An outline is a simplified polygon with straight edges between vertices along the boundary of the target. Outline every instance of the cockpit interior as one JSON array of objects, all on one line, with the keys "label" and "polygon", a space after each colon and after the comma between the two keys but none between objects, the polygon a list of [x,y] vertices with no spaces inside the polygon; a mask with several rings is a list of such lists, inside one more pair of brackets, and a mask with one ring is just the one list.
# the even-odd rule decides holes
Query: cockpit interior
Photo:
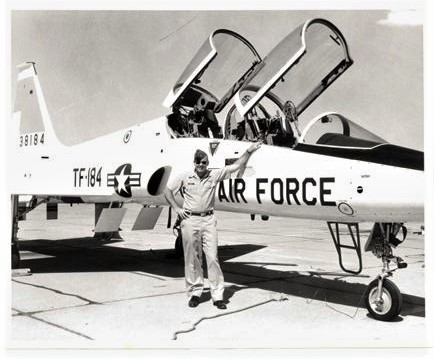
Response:
[{"label": "cockpit interior", "polygon": [[[295,147],[299,134],[298,125],[293,125],[297,121],[293,118],[284,116],[282,105],[275,101],[272,101],[269,97],[265,98],[248,112],[245,116],[241,116],[233,104],[221,122],[224,126],[220,126],[220,123],[214,111],[216,103],[216,99],[210,94],[197,87],[191,87],[188,91],[181,105],[172,107],[172,113],[167,116],[170,129],[173,137],[195,137],[222,138],[230,140],[247,141],[254,142],[260,140],[266,144],[278,146]],[[294,131],[294,126],[297,126],[296,131]]]}]

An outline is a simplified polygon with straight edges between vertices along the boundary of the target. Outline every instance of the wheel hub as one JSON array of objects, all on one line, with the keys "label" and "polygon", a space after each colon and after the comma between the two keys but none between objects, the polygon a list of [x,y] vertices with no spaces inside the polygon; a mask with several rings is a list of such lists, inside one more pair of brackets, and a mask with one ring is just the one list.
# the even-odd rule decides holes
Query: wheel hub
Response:
[{"label": "wheel hub", "polygon": [[378,295],[378,287],[374,287],[371,291],[369,295],[369,299],[371,306],[372,309],[377,313],[382,315],[387,313],[391,308],[392,305],[390,293],[385,289],[383,287],[382,295],[381,299]]}]

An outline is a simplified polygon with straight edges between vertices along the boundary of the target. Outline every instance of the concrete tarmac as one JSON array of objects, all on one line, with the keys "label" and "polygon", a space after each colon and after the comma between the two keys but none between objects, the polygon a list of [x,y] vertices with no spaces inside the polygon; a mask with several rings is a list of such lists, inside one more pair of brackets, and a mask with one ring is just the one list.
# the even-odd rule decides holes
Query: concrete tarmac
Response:
[{"label": "concrete tarmac", "polygon": [[[363,347],[374,348],[397,347],[425,347],[428,343],[426,332],[424,276],[424,235],[419,233],[421,224],[408,223],[408,238],[394,252],[408,263],[408,268],[396,271],[392,279],[404,295],[401,315],[394,322],[379,322],[370,317],[362,300],[368,285],[381,271],[381,261],[369,253],[363,253],[363,272],[357,276],[343,272],[339,266],[337,253],[325,222],[271,217],[267,222],[258,217],[252,222],[249,215],[217,212],[219,235],[219,256],[226,282],[225,299],[229,308],[222,311],[213,306],[208,291],[203,292],[201,305],[189,309],[184,287],[183,261],[174,255],[174,236],[167,226],[167,208],[162,214],[153,231],[130,231],[140,209],[139,205],[128,205],[128,212],[122,224],[122,240],[101,241],[93,238],[94,209],[92,205],[59,205],[59,220],[45,220],[45,207],[41,206],[26,216],[28,220],[19,222],[19,232],[22,269],[11,277],[12,297],[10,348],[138,348],[154,349],[191,348],[330,348]],[[345,250],[344,261],[348,268],[357,268],[357,257]],[[361,242],[363,247],[372,224],[361,224]],[[25,271],[26,267],[32,271],[28,276]]]}]

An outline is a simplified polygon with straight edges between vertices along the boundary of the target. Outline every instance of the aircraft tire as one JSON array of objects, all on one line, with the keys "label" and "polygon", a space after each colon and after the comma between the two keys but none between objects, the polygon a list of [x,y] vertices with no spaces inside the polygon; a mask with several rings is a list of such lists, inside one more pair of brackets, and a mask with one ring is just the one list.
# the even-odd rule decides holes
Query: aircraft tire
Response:
[{"label": "aircraft tire", "polygon": [[399,314],[401,310],[402,304],[402,295],[397,286],[391,281],[387,279],[383,279],[383,294],[382,296],[383,304],[377,306],[375,302],[377,296],[378,288],[378,278],[369,284],[366,295],[365,300],[365,304],[369,312],[374,319],[382,321],[390,321],[396,318]]},{"label": "aircraft tire", "polygon": [[178,235],[175,242],[175,254],[177,258],[183,258],[184,255],[183,248],[182,236],[180,235]]}]

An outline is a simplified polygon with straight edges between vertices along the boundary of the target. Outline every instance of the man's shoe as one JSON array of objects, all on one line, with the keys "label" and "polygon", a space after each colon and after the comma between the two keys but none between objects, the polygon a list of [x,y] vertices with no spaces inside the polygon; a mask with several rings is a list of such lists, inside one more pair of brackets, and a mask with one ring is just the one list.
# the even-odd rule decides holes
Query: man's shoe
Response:
[{"label": "man's shoe", "polygon": [[197,296],[192,296],[189,301],[188,304],[189,307],[197,307],[199,305],[200,301],[199,297]]},{"label": "man's shoe", "polygon": [[214,301],[213,303],[217,308],[222,310],[227,309],[227,307],[225,303],[221,300],[217,300],[219,301]]}]

